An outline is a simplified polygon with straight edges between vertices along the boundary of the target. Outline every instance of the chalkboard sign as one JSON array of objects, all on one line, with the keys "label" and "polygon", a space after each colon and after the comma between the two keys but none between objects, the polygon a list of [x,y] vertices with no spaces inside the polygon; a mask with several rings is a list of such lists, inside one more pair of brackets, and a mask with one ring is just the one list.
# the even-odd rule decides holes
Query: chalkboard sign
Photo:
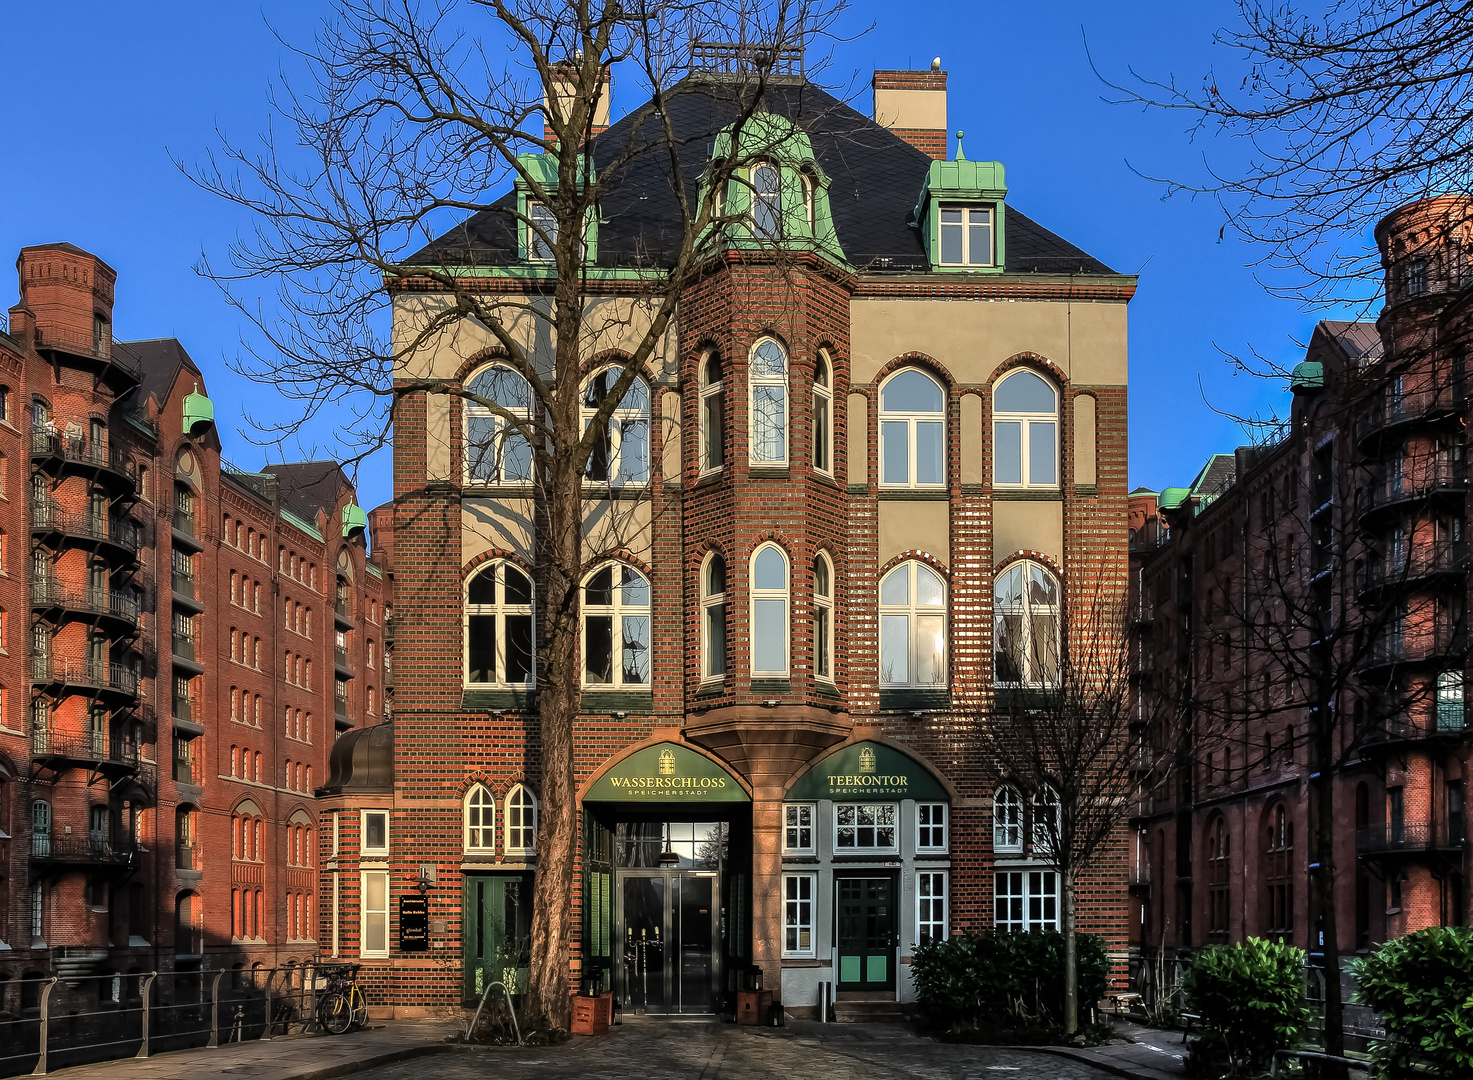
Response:
[{"label": "chalkboard sign", "polygon": [[420,895],[406,894],[399,897],[399,948],[401,952],[427,951],[429,946],[428,899]]}]

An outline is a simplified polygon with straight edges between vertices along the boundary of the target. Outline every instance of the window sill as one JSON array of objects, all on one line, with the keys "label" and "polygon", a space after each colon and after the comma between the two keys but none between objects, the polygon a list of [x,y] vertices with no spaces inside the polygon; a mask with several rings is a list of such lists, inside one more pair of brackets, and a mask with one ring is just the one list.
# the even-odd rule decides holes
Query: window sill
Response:
[{"label": "window sill", "polygon": [[857,853],[835,854],[831,861],[835,864],[851,864],[864,863],[898,867],[900,863],[899,853],[895,851],[877,851],[872,853]]},{"label": "window sill", "polygon": [[783,966],[790,968],[821,968],[826,969],[831,967],[831,962],[817,959],[811,954],[783,954],[782,959]]},{"label": "window sill", "polygon": [[755,479],[788,479],[790,475],[790,466],[786,463],[761,463],[749,462],[748,471],[749,477]]},{"label": "window sill", "polygon": [[1057,488],[1022,489],[1016,488],[1004,488],[993,485],[993,497],[995,501],[1063,501],[1063,492]]},{"label": "window sill", "polygon": [[796,853],[784,853],[782,859],[784,866],[810,866],[819,865],[820,859],[812,852],[805,853],[800,852]]},{"label": "window sill", "polygon": [[694,486],[697,488],[708,486],[719,482],[725,474],[724,466],[700,472]]},{"label": "window sill", "polygon": [[919,488],[887,487],[881,486],[878,491],[878,497],[880,501],[947,501],[950,497],[949,491],[943,486]]},{"label": "window sill", "polygon": [[615,712],[638,713],[650,713],[654,710],[652,689],[646,687],[638,689],[594,688],[585,688],[581,696],[580,711],[584,713],[610,713]]},{"label": "window sill", "polygon": [[950,706],[950,690],[942,689],[896,687],[889,689],[881,689],[879,697],[880,710],[904,711],[944,709]]},{"label": "window sill", "polygon": [[949,861],[949,851],[929,851],[917,851],[914,857],[917,861],[933,861],[944,860]]},{"label": "window sill", "polygon": [[776,674],[768,675],[754,675],[750,684],[750,690],[753,695],[786,695],[791,693],[791,681],[789,677]]},{"label": "window sill", "polygon": [[462,711],[528,711],[533,707],[535,691],[531,688],[523,689],[499,688],[478,686],[472,687],[467,686],[463,692],[461,707]]}]

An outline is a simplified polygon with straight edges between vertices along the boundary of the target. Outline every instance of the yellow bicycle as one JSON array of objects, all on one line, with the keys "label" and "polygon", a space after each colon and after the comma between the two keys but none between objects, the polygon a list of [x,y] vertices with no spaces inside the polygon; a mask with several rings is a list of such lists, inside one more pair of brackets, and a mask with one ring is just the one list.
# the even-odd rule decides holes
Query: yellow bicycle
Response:
[{"label": "yellow bicycle", "polygon": [[365,1026],[368,1019],[366,998],[357,984],[358,965],[340,965],[322,969],[329,981],[329,986],[318,1005],[318,1020],[323,1029],[334,1035],[343,1034],[352,1028]]}]

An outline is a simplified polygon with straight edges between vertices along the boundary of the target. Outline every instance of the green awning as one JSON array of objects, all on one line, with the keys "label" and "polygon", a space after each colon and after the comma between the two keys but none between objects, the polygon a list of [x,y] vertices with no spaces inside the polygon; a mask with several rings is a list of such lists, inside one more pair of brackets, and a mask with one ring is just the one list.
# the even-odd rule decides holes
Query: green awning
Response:
[{"label": "green awning", "polygon": [[791,800],[895,798],[947,801],[949,796],[944,785],[930,770],[908,755],[890,746],[866,741],[847,746],[817,762],[790,787],[786,797]]}]

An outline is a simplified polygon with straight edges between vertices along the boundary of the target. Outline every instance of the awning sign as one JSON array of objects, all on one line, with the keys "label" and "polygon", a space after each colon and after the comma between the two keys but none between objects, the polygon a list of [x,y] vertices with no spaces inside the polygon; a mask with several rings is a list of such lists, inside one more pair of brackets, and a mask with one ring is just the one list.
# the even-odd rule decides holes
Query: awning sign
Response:
[{"label": "awning sign", "polygon": [[596,781],[585,797],[585,801],[634,802],[656,805],[728,802],[748,802],[748,796],[737,779],[711,759],[677,743],[663,742],[638,750],[618,763]]},{"label": "awning sign", "polygon": [[860,742],[844,748],[820,760],[793,783],[786,796],[792,800],[832,800],[905,799],[947,801],[949,797],[945,788],[931,771],[909,756],[891,747],[871,742]]}]

